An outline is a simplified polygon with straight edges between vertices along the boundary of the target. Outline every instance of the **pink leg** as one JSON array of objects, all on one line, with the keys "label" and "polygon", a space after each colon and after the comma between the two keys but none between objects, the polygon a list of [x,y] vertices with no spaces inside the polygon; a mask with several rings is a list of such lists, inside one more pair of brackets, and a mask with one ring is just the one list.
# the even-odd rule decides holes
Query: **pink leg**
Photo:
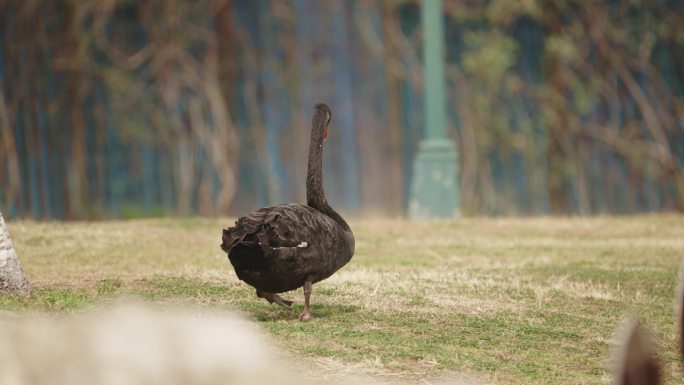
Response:
[{"label": "pink leg", "polygon": [[304,307],[303,311],[299,314],[300,321],[308,321],[313,318],[310,311],[310,297],[312,290],[312,285],[311,281],[307,280],[304,284],[303,288],[304,292],[305,300]]}]

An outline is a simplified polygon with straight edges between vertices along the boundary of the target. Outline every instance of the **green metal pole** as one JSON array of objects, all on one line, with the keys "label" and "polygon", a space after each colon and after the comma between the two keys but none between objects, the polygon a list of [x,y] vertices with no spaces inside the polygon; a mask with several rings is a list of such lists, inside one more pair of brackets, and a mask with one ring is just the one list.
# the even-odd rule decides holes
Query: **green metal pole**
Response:
[{"label": "green metal pole", "polygon": [[439,218],[451,218],[460,215],[457,155],[453,141],[445,136],[446,112],[444,60],[444,36],[442,6],[442,0],[422,0],[423,43],[424,47],[423,69],[425,90],[425,136],[421,142],[414,161],[409,206],[409,217],[416,219]]},{"label": "green metal pole", "polygon": [[425,119],[427,138],[432,139],[445,137],[444,131],[445,121],[444,55],[444,50],[442,6],[442,0],[423,0],[422,14],[423,38],[423,55],[424,61],[423,72],[425,88]]}]

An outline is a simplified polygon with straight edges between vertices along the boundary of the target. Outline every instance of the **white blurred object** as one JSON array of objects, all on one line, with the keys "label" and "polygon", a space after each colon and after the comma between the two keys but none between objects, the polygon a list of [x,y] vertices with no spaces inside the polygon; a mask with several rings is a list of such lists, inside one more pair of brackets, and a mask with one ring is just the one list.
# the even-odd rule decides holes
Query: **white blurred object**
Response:
[{"label": "white blurred object", "polygon": [[250,323],[230,314],[154,310],[136,306],[119,306],[113,309],[90,314],[71,316],[56,316],[36,314],[2,317],[0,321],[0,384],[9,385],[44,384],[97,385],[174,384],[288,384],[291,377],[285,369],[278,365],[274,355],[268,348],[263,337]]}]

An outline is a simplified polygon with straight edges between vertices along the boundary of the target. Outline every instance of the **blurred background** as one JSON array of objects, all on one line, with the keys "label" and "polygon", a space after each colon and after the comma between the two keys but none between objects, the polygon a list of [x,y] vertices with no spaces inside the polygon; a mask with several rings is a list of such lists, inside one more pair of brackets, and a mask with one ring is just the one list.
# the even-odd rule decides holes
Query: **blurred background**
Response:
[{"label": "blurred background", "polygon": [[[333,109],[333,123],[325,151],[324,185],[331,204],[348,214],[405,216],[415,153],[424,131],[421,2],[400,0],[319,1],[315,0],[80,0],[0,0],[0,209],[6,216],[42,219],[88,219],[178,215],[227,215],[244,213],[263,205],[303,200],[311,114],[315,102],[326,101]],[[581,0],[444,0],[448,135],[457,143],[461,212],[466,215],[613,214],[684,210],[684,0],[585,1]]]}]

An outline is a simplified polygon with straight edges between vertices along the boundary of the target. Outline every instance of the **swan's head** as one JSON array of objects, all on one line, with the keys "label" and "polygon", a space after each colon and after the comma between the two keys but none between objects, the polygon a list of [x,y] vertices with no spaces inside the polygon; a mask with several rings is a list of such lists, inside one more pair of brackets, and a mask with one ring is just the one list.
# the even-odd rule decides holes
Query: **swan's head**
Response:
[{"label": "swan's head", "polygon": [[325,103],[318,103],[315,107],[315,111],[313,120],[315,126],[320,125],[323,129],[323,140],[326,140],[328,136],[328,127],[330,123],[332,115],[331,110]]}]

